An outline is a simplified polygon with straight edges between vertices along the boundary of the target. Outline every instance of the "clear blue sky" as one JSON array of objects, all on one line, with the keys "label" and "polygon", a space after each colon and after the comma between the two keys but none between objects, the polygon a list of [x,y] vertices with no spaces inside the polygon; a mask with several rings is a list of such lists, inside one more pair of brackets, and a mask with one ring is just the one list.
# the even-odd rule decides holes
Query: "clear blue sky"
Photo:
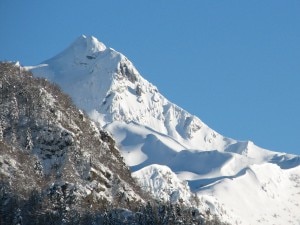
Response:
[{"label": "clear blue sky", "polygon": [[0,0],[0,60],[19,60],[24,65],[36,64],[55,55],[65,48],[81,34],[94,35],[108,46],[120,51],[131,60],[146,79],[155,84],[164,95],[173,102],[199,117],[211,127],[223,135],[240,140],[252,140],[259,146],[274,150],[283,151],[300,155],[300,0],[255,0],[249,1],[211,0],[126,0],[88,0],[84,1],[68,0],[35,1],[29,0]]}]

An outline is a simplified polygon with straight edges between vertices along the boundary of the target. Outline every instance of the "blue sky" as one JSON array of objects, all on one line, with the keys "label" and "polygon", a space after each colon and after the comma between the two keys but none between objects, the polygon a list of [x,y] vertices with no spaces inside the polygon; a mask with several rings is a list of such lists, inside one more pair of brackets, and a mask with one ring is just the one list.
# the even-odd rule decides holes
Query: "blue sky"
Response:
[{"label": "blue sky", "polygon": [[210,1],[194,0],[151,0],[109,0],[105,1],[95,0],[79,1],[71,0],[32,1],[0,0],[0,60],[19,60],[24,65],[34,65],[57,54],[82,34],[93,35],[108,46],[125,54],[134,64],[145,78],[157,86],[161,93],[173,102],[199,117],[211,127],[223,135],[240,140],[252,140],[259,146],[269,149],[300,154],[300,6],[300,0],[264,0],[243,1],[221,0]]}]

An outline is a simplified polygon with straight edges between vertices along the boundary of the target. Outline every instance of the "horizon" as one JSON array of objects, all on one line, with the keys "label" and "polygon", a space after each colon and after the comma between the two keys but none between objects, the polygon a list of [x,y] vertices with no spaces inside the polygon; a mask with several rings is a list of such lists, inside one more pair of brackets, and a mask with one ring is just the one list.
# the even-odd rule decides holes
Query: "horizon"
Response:
[{"label": "horizon", "polygon": [[266,149],[300,155],[299,131],[300,97],[300,65],[297,60],[300,56],[300,17],[299,12],[300,2],[294,1],[285,2],[273,1],[247,3],[221,2],[201,2],[193,1],[184,4],[179,1],[169,1],[143,4],[136,0],[129,3],[113,1],[106,3],[73,3],[71,11],[68,0],[62,3],[58,1],[28,4],[28,2],[4,1],[0,2],[0,23],[4,33],[0,37],[0,60],[18,61],[25,66],[36,65],[58,54],[66,48],[82,34],[94,36],[108,47],[113,48],[125,55],[135,66],[143,77],[158,87],[159,91],[168,99],[199,118],[210,127],[224,136],[239,140],[251,140],[257,145]]}]

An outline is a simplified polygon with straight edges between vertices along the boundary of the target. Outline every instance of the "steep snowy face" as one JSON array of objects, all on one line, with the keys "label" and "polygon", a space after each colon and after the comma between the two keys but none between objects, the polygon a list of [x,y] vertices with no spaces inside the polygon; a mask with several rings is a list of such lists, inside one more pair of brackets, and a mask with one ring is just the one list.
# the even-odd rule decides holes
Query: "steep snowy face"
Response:
[{"label": "steep snowy face", "polygon": [[130,61],[122,54],[110,48],[107,48],[94,37],[81,36],[69,47],[61,53],[38,66],[30,68],[34,74],[47,78],[59,84],[65,92],[69,94],[78,106],[88,112],[93,119],[99,122],[104,126],[115,121],[134,122],[144,126],[150,127],[156,131],[169,136],[182,143],[188,148],[207,150],[224,149],[234,141],[223,137],[211,129],[198,118],[192,115],[169,101],[161,95],[156,87],[141,77],[139,73]]},{"label": "steep snowy face", "polygon": [[115,71],[121,59],[121,55],[112,50],[107,48],[94,37],[89,37],[81,36],[63,52],[52,58],[35,68],[31,68],[34,73],[46,78],[59,84],[66,93],[70,94],[77,105],[87,111],[91,111],[93,109],[98,109],[107,92],[110,88],[112,84],[112,78],[111,76]]},{"label": "steep snowy face", "polygon": [[[116,105],[118,104],[118,94],[123,92],[125,89],[129,89],[130,83],[134,83],[140,79],[139,74],[128,59],[124,56],[111,48],[107,48],[104,44],[100,42],[94,37],[87,37],[83,35],[61,53],[54,57],[44,62],[39,66],[29,68],[36,74],[56,82],[69,94],[70,94],[77,104],[88,112],[95,110],[98,112],[107,112],[111,113],[115,107],[113,106],[103,109],[103,108],[108,98]],[[118,117],[117,115],[110,117],[106,116],[107,122],[110,122]],[[126,83],[128,80],[129,84]]]}]

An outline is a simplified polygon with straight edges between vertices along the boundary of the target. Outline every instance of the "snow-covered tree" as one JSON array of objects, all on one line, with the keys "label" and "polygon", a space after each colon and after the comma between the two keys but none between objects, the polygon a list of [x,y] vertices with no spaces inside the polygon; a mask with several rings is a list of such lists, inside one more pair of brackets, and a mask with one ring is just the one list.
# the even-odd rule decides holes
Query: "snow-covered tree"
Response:
[{"label": "snow-covered tree", "polygon": [[12,120],[15,122],[19,119],[19,115],[18,104],[17,100],[14,93],[13,95],[12,93],[11,106],[11,110],[10,112]]},{"label": "snow-covered tree", "polygon": [[30,128],[27,128],[26,135],[26,139],[25,146],[26,150],[31,151],[33,147],[32,137]]},{"label": "snow-covered tree", "polygon": [[3,140],[3,132],[2,123],[0,119],[0,142],[4,141]]},{"label": "snow-covered tree", "polygon": [[21,211],[20,208],[17,208],[15,212],[15,214],[13,220],[13,225],[21,225],[23,224],[22,220],[23,220],[21,215]]},{"label": "snow-covered tree", "polygon": [[13,146],[17,144],[17,142],[16,130],[15,129],[12,129],[11,136],[10,140],[12,145],[14,145],[11,147],[15,147]]}]

